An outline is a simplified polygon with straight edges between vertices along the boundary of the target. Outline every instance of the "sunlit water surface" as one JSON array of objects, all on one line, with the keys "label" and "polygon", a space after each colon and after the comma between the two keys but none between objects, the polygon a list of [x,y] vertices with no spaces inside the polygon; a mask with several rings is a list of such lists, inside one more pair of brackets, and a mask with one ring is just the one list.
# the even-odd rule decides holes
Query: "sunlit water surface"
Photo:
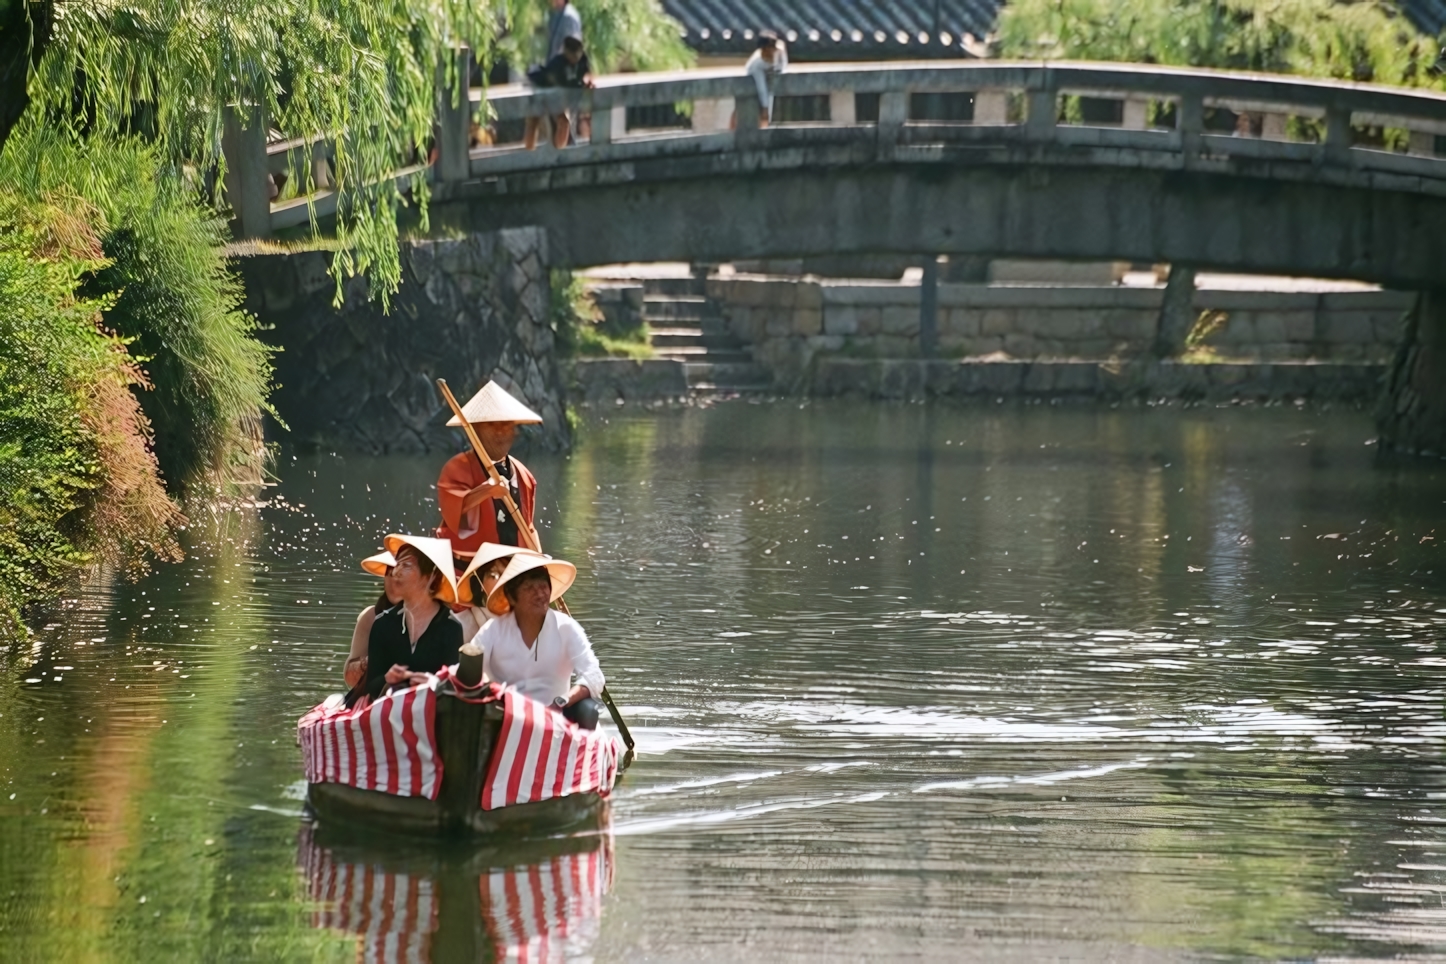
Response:
[{"label": "sunlit water surface", "polygon": [[610,834],[464,850],[333,838],[303,821],[295,719],[338,684],[353,617],[379,588],[356,564],[387,532],[433,525],[436,458],[285,457],[261,507],[193,521],[189,559],[136,582],[89,585],[0,660],[0,958],[22,960],[574,959],[618,960],[1377,957],[1446,953],[1446,780],[1442,779],[1446,472],[1441,463],[1380,463],[1365,414],[1313,410],[892,406],[731,402],[711,408],[593,415],[572,457],[535,456],[544,541],[582,570],[569,602],[589,630],[641,752],[613,799]]}]

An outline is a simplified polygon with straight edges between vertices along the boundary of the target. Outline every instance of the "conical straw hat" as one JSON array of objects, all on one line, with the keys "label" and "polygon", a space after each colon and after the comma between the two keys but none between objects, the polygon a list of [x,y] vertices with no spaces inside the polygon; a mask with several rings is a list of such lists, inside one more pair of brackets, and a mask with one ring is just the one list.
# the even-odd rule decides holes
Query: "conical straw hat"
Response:
[{"label": "conical straw hat", "polygon": [[[468,423],[494,422],[542,423],[543,419],[494,381],[490,381],[461,407]],[[446,424],[451,427],[461,427],[461,421],[454,415]]]},{"label": "conical straw hat", "polygon": [[445,599],[450,591],[451,596],[455,598],[457,587],[457,578],[453,563],[453,555],[450,541],[446,539],[398,534],[390,534],[383,539],[387,550],[395,556],[402,545],[410,545],[419,551],[431,561],[442,574],[444,584],[439,587],[436,597]]},{"label": "conical straw hat", "polygon": [[486,601],[473,599],[469,578],[476,572],[495,560],[508,558],[519,553],[535,554],[531,550],[514,546],[491,543],[482,543],[473,555],[467,566],[457,577],[457,591],[455,597],[447,599],[447,591],[444,587],[442,598],[444,602],[484,606]]},{"label": "conical straw hat", "polygon": [[511,609],[503,589],[506,584],[526,572],[539,568],[547,568],[551,581],[551,602],[555,602],[570,588],[576,579],[577,569],[572,563],[531,551],[514,555],[488,596],[487,609],[495,615],[503,615]]},{"label": "conical straw hat", "polygon": [[368,573],[381,577],[386,577],[386,570],[396,565],[395,556],[390,552],[383,552],[366,558],[361,561],[361,567]]}]

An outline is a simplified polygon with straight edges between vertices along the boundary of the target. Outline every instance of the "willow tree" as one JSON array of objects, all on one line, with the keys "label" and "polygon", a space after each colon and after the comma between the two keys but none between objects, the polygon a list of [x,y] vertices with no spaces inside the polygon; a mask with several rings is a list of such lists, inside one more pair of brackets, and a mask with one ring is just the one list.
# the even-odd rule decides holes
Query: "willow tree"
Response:
[{"label": "willow tree", "polygon": [[1438,42],[1417,30],[1394,3],[1383,0],[1011,0],[1001,14],[998,38],[999,53],[1008,57],[1090,59],[1275,72],[1413,86],[1440,86]]},{"label": "willow tree", "polygon": [[[456,47],[467,44],[487,63],[502,41],[521,57],[530,51],[526,41],[547,10],[543,0],[168,0],[0,0],[0,145],[27,111],[86,140],[136,135],[156,143],[175,174],[225,172],[221,145],[227,110],[236,110],[244,123],[256,117],[290,137],[316,138],[332,144],[331,175],[339,195],[335,222],[337,275],[368,272],[373,294],[385,297],[400,281],[397,218],[400,207],[416,202],[425,225],[426,183],[420,175],[400,186],[389,174],[415,161],[432,138],[438,96],[455,85]],[[582,7],[595,59],[602,65],[675,66],[687,60],[677,25],[663,14],[656,0],[584,0]],[[311,179],[311,164],[302,162],[296,175]]]}]

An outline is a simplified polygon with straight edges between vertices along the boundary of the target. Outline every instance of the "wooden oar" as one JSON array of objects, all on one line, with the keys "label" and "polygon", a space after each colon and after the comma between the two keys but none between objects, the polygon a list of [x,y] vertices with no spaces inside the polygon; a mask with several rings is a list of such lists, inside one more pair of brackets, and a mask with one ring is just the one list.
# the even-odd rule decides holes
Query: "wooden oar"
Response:
[{"label": "wooden oar", "polygon": [[[510,487],[504,482],[472,425],[465,417],[461,408],[444,379],[440,378],[436,380],[440,392],[458,419],[474,450],[493,484],[503,489],[502,500],[519,532],[533,551],[542,552],[540,542],[535,532],[523,517],[510,491]],[[635,745],[628,728],[605,686],[599,696],[607,707],[624,740],[626,747],[631,755]],[[556,601],[559,609],[564,613],[571,615],[563,597]]]}]

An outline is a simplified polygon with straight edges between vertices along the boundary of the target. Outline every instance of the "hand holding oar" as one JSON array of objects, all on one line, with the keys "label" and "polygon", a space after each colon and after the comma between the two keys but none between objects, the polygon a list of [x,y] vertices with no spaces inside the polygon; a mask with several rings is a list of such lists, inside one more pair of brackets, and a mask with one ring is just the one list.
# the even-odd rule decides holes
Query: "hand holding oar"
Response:
[{"label": "hand holding oar", "polygon": [[[538,534],[525,520],[511,495],[510,488],[500,475],[475,430],[467,419],[444,379],[438,378],[437,383],[441,394],[458,419],[472,446],[474,451],[493,484],[502,488],[502,502],[530,550],[542,552]],[[607,707],[631,756],[635,745],[628,728],[607,690],[604,686],[599,696]],[[571,615],[565,601],[559,597],[556,604],[563,613]]]}]

